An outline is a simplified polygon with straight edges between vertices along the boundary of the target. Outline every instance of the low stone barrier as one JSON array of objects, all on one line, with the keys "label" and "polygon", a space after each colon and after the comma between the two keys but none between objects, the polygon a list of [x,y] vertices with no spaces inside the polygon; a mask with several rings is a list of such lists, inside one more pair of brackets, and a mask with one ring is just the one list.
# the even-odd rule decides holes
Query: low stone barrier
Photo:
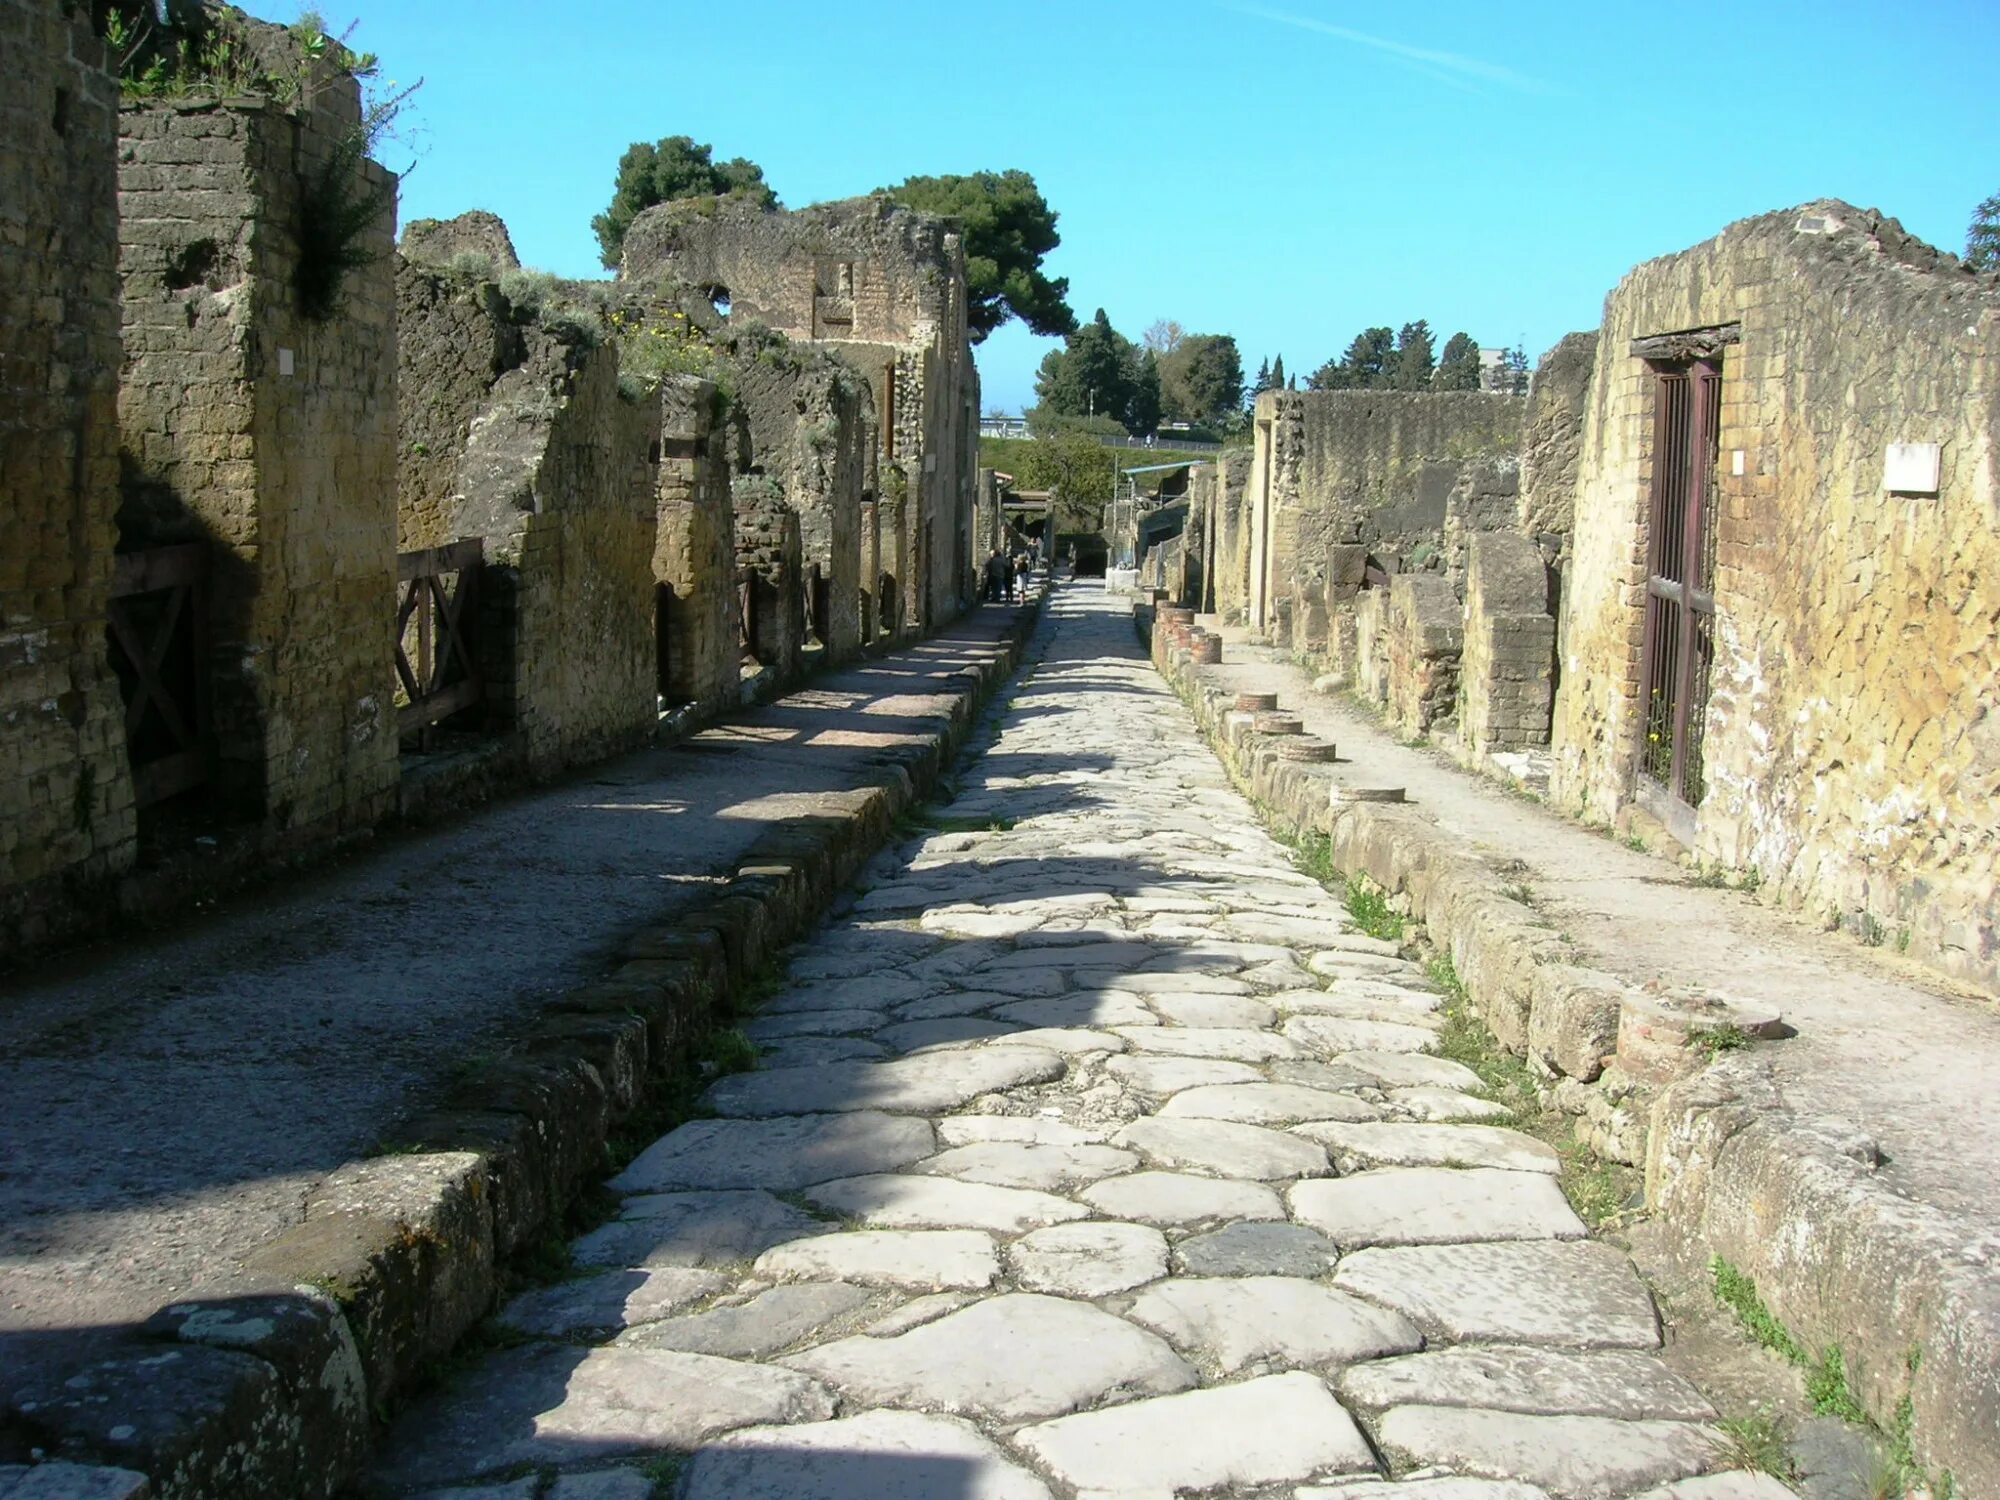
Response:
[{"label": "low stone barrier", "polygon": [[303,1222],[252,1254],[238,1288],[161,1308],[128,1348],[42,1390],[11,1391],[14,1418],[49,1461],[21,1476],[74,1468],[82,1489],[8,1489],[15,1472],[0,1465],[0,1494],[123,1500],[234,1500],[247,1495],[329,1500],[361,1471],[375,1419],[492,1310],[506,1262],[563,1231],[571,1202],[601,1172],[610,1135],[645,1112],[658,1088],[775,953],[806,930],[889,836],[898,816],[932,789],[988,699],[1015,671],[1040,610],[1022,610],[989,659],[966,667],[949,717],[926,742],[884,751],[872,783],[818,796],[816,807],[769,829],[745,854],[716,898],[626,939],[617,968],[560,996],[503,1057],[473,1069],[429,1110],[401,1124],[388,1154],[344,1164],[313,1189]]},{"label": "low stone barrier", "polygon": [[1851,1392],[1887,1433],[1909,1432],[1917,1459],[1933,1471],[1950,1470],[1960,1496],[2000,1494],[2000,1293],[1989,1260],[1946,1215],[1896,1192],[1875,1173],[1881,1156],[1873,1140],[1845,1123],[1787,1109],[1766,1065],[1751,1055],[1704,1049],[1701,1035],[1733,1027],[1754,1036],[1779,1034],[1777,1015],[1750,1004],[1638,989],[1617,976],[1568,963],[1561,941],[1463,841],[1402,806],[1399,790],[1346,786],[1334,766],[1285,756],[1288,736],[1263,733],[1271,695],[1234,694],[1203,674],[1140,610],[1138,623],[1157,667],[1186,702],[1224,764],[1282,832],[1327,835],[1335,869],[1371,881],[1421,924],[1430,942],[1449,958],[1472,1008],[1506,1050],[1526,1058],[1555,1106],[1576,1117],[1577,1138],[1605,1158],[1645,1168],[1647,1202],[1681,1271],[1702,1279],[1717,1255],[1749,1274],[1772,1311],[1814,1357],[1838,1346]]}]

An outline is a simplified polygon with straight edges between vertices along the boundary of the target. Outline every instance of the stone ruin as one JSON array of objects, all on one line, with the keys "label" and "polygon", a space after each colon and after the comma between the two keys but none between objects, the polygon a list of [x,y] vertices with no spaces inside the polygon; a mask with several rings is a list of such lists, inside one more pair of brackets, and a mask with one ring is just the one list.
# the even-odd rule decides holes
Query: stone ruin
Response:
[{"label": "stone ruin", "polygon": [[[0,0],[23,108],[0,116],[0,181],[36,235],[0,242],[0,335],[7,349],[0,497],[12,517],[0,580],[0,953],[25,948],[382,823],[644,742],[669,714],[704,714],[952,618],[972,597],[977,387],[966,330],[963,250],[944,222],[869,198],[783,214],[710,199],[643,215],[618,281],[572,282],[522,270],[503,222],[484,211],[412,224],[395,246],[392,177],[357,151],[362,115],[356,79],[303,53],[291,32],[220,7],[212,13],[257,61],[259,85],[124,101],[86,17],[55,0]],[[329,208],[374,200],[384,209],[328,256]]]},{"label": "stone ruin", "polygon": [[1993,466],[1999,417],[1980,376],[2000,347],[2000,285],[1915,240],[1879,213],[1828,200],[1739,222],[1701,246],[1636,267],[1607,299],[1602,330],[1568,335],[1540,360],[1527,396],[1270,392],[1256,406],[1254,448],[1197,469],[1181,570],[1163,553],[1160,581],[1170,594],[1283,646],[1382,712],[1402,735],[1424,738],[1577,814],[1681,851],[1692,865],[1769,885],[1785,903],[1979,984],[2000,984],[2000,721],[1994,713],[2000,652],[2000,483]]}]

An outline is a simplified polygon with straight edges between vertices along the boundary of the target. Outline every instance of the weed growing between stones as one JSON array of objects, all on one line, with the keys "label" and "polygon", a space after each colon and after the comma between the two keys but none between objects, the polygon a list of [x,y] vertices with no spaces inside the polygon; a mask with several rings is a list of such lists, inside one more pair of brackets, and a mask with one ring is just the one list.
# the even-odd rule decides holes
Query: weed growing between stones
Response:
[{"label": "weed growing between stones", "polygon": [[1714,1292],[1719,1303],[1732,1312],[1746,1333],[1756,1342],[1805,1372],[1805,1390],[1813,1411],[1866,1426],[1868,1418],[1851,1393],[1846,1380],[1843,1353],[1839,1344],[1830,1344],[1816,1363],[1764,1304],[1751,1278],[1718,1255],[1710,1261]]},{"label": "weed growing between stones", "polygon": [[[1914,1411],[1912,1397],[1906,1392],[1897,1405],[1892,1430],[1885,1432],[1870,1419],[1847,1383],[1843,1351],[1838,1344],[1830,1344],[1816,1363],[1763,1302],[1751,1277],[1718,1255],[1709,1264],[1717,1303],[1732,1313],[1748,1337],[1804,1373],[1804,1392],[1815,1414],[1836,1418],[1867,1430],[1877,1441],[1882,1457],[1868,1485],[1869,1500],[1898,1500],[1913,1492],[1925,1493],[1932,1500],[1952,1500],[1956,1493],[1955,1481],[1949,1468],[1929,1475],[1914,1453]],[[1913,1347],[1906,1358],[1906,1366],[1913,1376],[1921,1365],[1921,1350]]]},{"label": "weed growing between stones", "polygon": [[1437,1054],[1468,1067],[1482,1080],[1489,1098],[1511,1111],[1511,1124],[1554,1147],[1560,1159],[1559,1184],[1577,1214],[1595,1231],[1624,1215],[1636,1192],[1639,1177],[1634,1170],[1603,1159],[1576,1136],[1572,1117],[1545,1106],[1536,1078],[1525,1061],[1502,1048],[1489,1029],[1471,1012],[1469,998],[1448,955],[1439,955],[1430,961],[1426,973],[1446,997]]},{"label": "weed growing between stones", "polygon": [[1789,1485],[1800,1477],[1789,1447],[1789,1439],[1780,1420],[1767,1410],[1749,1416],[1723,1420],[1716,1424],[1724,1439],[1719,1455],[1725,1468],[1749,1470],[1765,1473]]},{"label": "weed growing between stones", "polygon": [[1713,1061],[1720,1054],[1748,1047],[1753,1039],[1732,1021],[1714,1029],[1697,1032],[1690,1038],[1690,1044],[1703,1052],[1709,1061]]},{"label": "weed growing between stones", "polygon": [[1524,882],[1516,882],[1503,887],[1503,894],[1512,899],[1526,905],[1532,905],[1534,901],[1534,892],[1532,887]]},{"label": "weed growing between stones", "polygon": [[1369,936],[1396,942],[1403,941],[1407,927],[1406,918],[1390,908],[1382,892],[1372,884],[1350,878],[1345,885],[1345,902],[1348,910]]}]

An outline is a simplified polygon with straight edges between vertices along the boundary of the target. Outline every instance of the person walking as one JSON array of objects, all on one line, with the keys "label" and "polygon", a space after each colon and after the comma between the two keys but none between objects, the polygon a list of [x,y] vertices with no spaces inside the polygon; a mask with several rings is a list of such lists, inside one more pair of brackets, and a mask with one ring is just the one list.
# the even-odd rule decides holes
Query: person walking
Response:
[{"label": "person walking", "polygon": [[1014,598],[1016,602],[1024,602],[1027,596],[1029,577],[1027,553],[1023,552],[1015,555],[1012,579]]},{"label": "person walking", "polygon": [[988,602],[1003,602],[1005,597],[1008,575],[1005,560],[1000,550],[996,548],[991,551],[984,568],[984,596]]}]

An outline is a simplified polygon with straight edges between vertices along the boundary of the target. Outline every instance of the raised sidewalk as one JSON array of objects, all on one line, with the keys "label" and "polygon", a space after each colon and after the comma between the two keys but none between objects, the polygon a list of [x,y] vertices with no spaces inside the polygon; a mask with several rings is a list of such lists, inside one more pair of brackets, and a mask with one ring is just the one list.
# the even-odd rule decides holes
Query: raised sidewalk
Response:
[{"label": "raised sidewalk", "polygon": [[[1040,604],[978,609],[936,636],[825,674],[775,703],[734,715],[674,746],[647,749],[373,848],[168,933],[86,950],[9,981],[0,999],[0,1469],[38,1453],[148,1472],[156,1495],[330,1494],[359,1459],[371,1413],[487,1310],[498,1265],[560,1227],[569,1196],[601,1166],[607,1132],[645,1107],[647,1086],[702,1027],[705,1008],[805,926],[939,775],[986,697],[1011,674]],[[290,1449],[285,1473],[242,1466]],[[195,1298],[209,1305],[195,1314],[152,1315]]]},{"label": "raised sidewalk", "polygon": [[[1340,866],[1407,895],[1437,947],[1455,954],[1468,988],[1515,989],[1503,1002],[1524,1011],[1555,964],[1599,970],[1637,989],[1687,987],[1778,1011],[1795,1034],[1736,1053],[1660,1093],[1647,1124],[1648,1199],[1683,1270],[1699,1273],[1715,1254],[1750,1272],[1771,1308],[1814,1354],[1839,1344],[1851,1387],[1887,1431],[1907,1422],[1929,1467],[1953,1471],[1959,1495],[2000,1494],[2000,1087],[2000,1007],[1884,950],[1865,949],[1739,892],[1697,885],[1684,870],[1469,773],[1434,751],[1401,743],[1357,702],[1313,691],[1309,674],[1274,650],[1203,618],[1224,640],[1222,665],[1192,666],[1183,650],[1164,659],[1212,736],[1236,693],[1274,693],[1310,734],[1337,744],[1336,764],[1307,767],[1248,749],[1224,753],[1279,815],[1329,831]],[[1408,803],[1330,806],[1329,787],[1404,787]]]}]

